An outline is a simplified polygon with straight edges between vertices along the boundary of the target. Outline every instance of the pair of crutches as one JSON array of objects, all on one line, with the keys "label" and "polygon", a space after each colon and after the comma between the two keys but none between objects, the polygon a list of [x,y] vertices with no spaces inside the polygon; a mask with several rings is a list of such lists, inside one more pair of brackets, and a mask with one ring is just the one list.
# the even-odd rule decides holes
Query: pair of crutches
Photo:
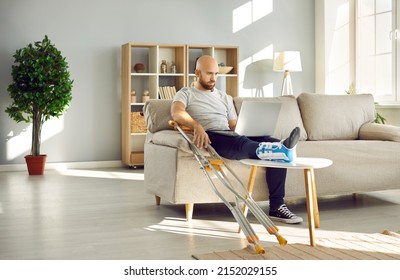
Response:
[{"label": "pair of crutches", "polygon": [[[206,157],[200,149],[196,147],[186,133],[191,131],[190,129],[182,127],[175,121],[170,121],[169,124],[179,131],[188,142],[190,148],[199,164],[201,169],[205,175],[213,190],[228,208],[239,225],[249,243],[254,245],[257,254],[264,254],[265,250],[259,242],[259,238],[249,222],[240,208],[240,202],[244,203],[253,214],[258,221],[265,227],[268,233],[275,236],[279,242],[280,245],[286,245],[287,243],[286,239],[281,236],[278,229],[264,212],[253,199],[241,181],[233,171],[225,164],[223,159],[219,156],[212,146],[208,145],[206,149],[210,156]],[[235,197],[235,203],[233,204],[224,198],[212,180],[210,174],[214,174],[220,181]],[[246,195],[245,197],[235,190],[232,185],[227,176],[229,172],[243,189]]]}]

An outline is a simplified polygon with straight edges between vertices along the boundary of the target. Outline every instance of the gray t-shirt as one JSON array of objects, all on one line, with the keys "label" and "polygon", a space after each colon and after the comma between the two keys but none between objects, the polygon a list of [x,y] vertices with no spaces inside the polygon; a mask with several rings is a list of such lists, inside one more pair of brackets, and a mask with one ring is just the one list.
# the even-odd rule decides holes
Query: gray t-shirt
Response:
[{"label": "gray t-shirt", "polygon": [[176,93],[173,101],[180,101],[186,106],[186,110],[192,118],[202,125],[205,131],[211,131],[230,130],[228,121],[231,120],[237,119],[237,115],[233,104],[233,100],[231,96],[215,88],[212,92],[198,90],[197,88],[184,87]]}]

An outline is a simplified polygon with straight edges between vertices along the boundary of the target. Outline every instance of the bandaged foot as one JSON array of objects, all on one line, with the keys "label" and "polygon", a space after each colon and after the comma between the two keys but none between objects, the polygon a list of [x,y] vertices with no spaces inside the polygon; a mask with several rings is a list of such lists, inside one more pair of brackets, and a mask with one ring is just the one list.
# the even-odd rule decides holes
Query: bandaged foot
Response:
[{"label": "bandaged foot", "polygon": [[296,155],[296,152],[295,147],[288,149],[283,143],[283,141],[279,142],[262,142],[260,143],[258,149],[257,147],[256,153],[259,158],[263,160],[277,161],[284,162],[291,162],[295,159]]}]

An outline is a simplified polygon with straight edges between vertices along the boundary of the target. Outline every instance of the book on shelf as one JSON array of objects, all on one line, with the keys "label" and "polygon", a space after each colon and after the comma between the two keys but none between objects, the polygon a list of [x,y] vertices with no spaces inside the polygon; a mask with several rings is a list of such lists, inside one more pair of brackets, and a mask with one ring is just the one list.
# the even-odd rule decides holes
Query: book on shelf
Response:
[{"label": "book on shelf", "polygon": [[176,89],[175,86],[160,86],[159,89],[159,98],[162,99],[173,99],[176,93]]}]

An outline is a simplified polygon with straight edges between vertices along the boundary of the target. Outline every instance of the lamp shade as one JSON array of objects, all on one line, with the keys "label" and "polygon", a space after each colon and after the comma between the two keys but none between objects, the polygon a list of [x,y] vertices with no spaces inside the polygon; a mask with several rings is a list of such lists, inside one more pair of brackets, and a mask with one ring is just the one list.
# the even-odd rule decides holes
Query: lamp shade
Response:
[{"label": "lamp shade", "polygon": [[273,69],[275,71],[284,71],[297,72],[302,71],[300,52],[296,51],[286,51],[282,52],[279,52],[275,53]]}]

